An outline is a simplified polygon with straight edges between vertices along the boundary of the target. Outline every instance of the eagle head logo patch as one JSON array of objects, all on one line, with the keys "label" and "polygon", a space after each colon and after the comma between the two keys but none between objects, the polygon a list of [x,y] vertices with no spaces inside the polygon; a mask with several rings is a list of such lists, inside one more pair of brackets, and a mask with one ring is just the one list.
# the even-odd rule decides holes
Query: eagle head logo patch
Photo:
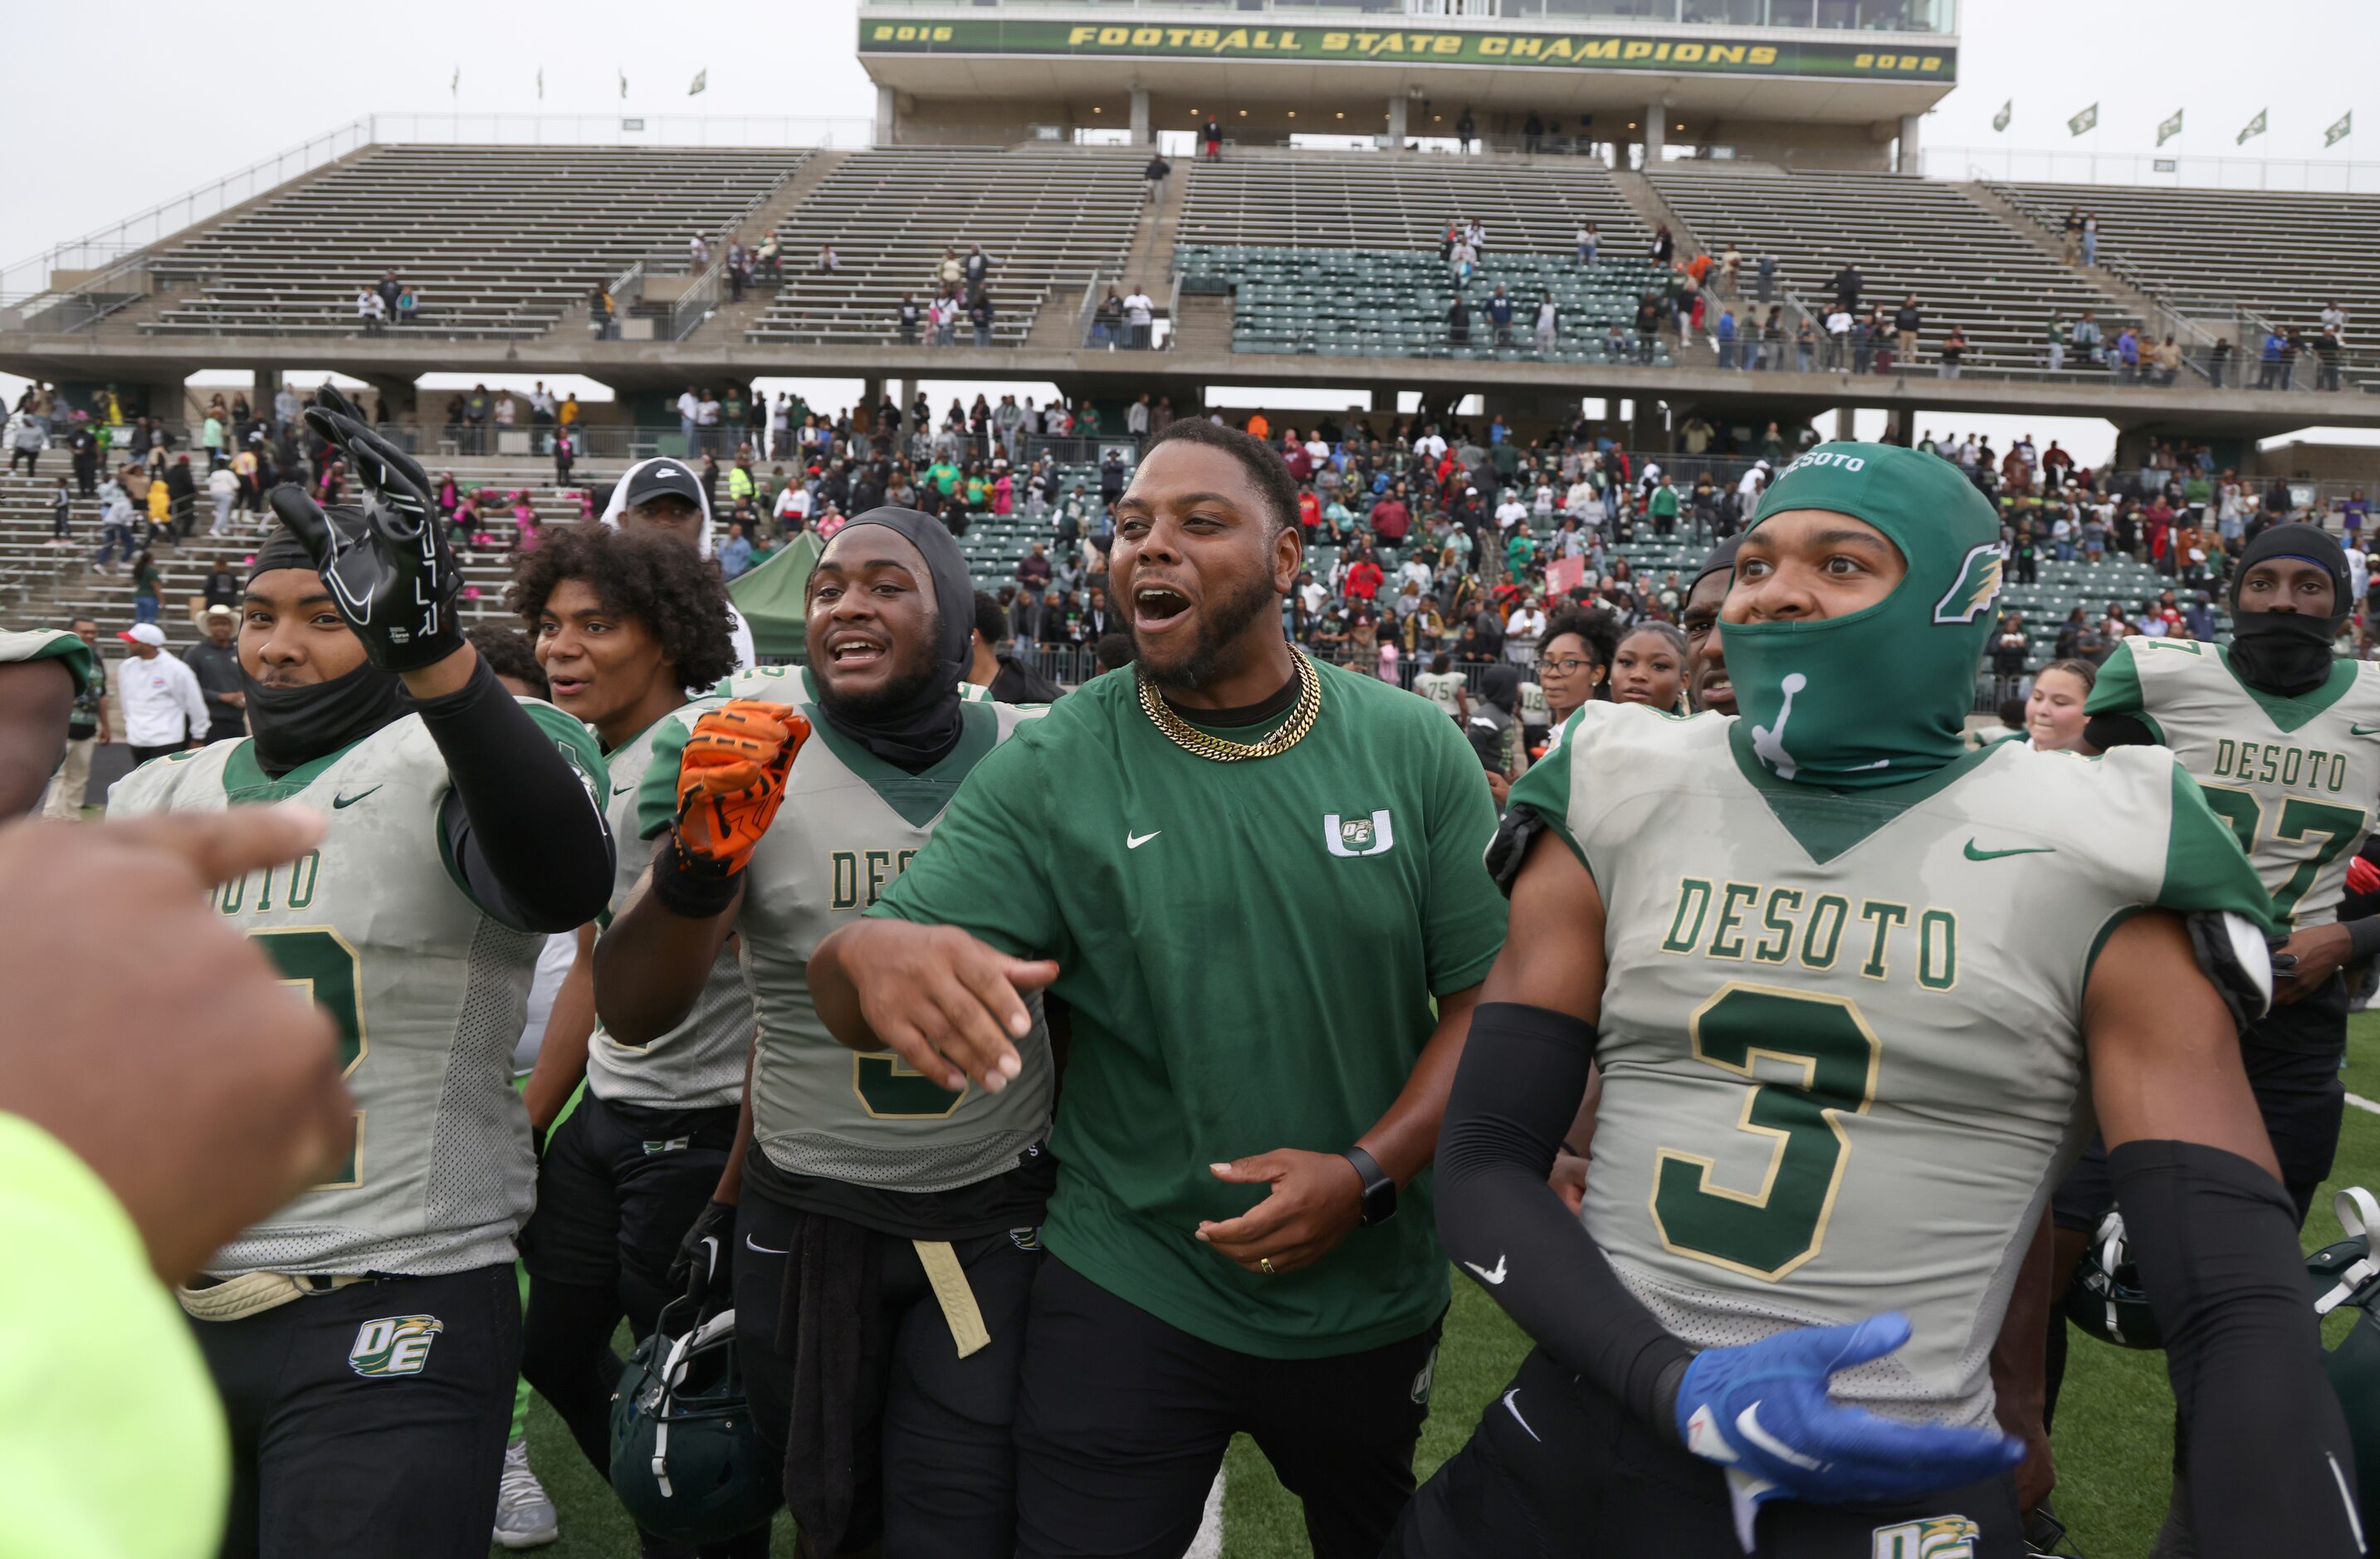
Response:
[{"label": "eagle head logo patch", "polygon": [[2003,563],[1997,542],[1977,544],[1968,552],[1951,585],[1934,609],[1932,621],[1937,624],[1959,625],[1969,624],[1988,608],[2001,590]]}]

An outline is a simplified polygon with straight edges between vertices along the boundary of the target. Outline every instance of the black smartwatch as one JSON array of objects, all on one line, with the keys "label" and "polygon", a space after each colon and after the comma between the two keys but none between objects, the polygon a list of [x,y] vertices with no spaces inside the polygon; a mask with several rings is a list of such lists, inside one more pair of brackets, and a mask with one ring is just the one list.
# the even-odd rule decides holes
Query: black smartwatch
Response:
[{"label": "black smartwatch", "polygon": [[1369,1227],[1383,1224],[1393,1216],[1397,1209],[1398,1187],[1368,1151],[1358,1145],[1343,1151],[1342,1154],[1355,1169],[1362,1183],[1359,1219],[1361,1226]]}]

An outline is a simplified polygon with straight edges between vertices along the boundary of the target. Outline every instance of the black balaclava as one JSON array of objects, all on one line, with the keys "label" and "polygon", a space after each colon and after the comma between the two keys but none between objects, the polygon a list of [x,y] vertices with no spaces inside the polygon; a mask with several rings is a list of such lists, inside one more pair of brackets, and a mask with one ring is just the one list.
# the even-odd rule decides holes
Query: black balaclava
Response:
[{"label": "black balaclava", "polygon": [[914,773],[936,762],[955,747],[963,728],[962,680],[972,663],[975,588],[963,554],[947,527],[932,516],[902,507],[882,506],[852,517],[838,535],[865,525],[880,525],[894,530],[916,546],[928,566],[935,602],[935,673],[910,695],[892,706],[860,712],[838,704],[821,675],[811,677],[818,708],[831,724],[880,759]]},{"label": "black balaclava", "polygon": [[[260,767],[273,778],[358,741],[409,713],[413,707],[400,677],[366,661],[342,676],[303,687],[270,688],[249,675],[243,656],[241,673],[248,718]],[[247,578],[249,583],[265,572],[292,569],[316,573],[314,561],[294,534],[283,528],[260,548]],[[341,525],[342,515],[334,509],[328,514],[329,524]]]},{"label": "black balaclava", "polygon": [[1488,667],[1481,673],[1481,695],[1487,701],[1509,715],[1515,713],[1520,689],[1521,675],[1518,669],[1508,664],[1496,664]]},{"label": "black balaclava", "polygon": [[[2318,527],[2294,522],[2267,528],[2246,544],[2230,579],[2229,594],[2234,637],[2229,649],[2229,663],[2244,682],[2261,690],[2284,697],[2299,697],[2318,688],[2330,676],[2337,637],[2346,627],[2352,605],[2351,585],[2344,554],[2338,542]],[[2325,617],[2274,611],[2243,612],[2240,605],[2241,585],[2252,566],[2281,557],[2299,559],[2323,568],[2332,579],[2334,614]]]},{"label": "black balaclava", "polygon": [[1709,574],[1724,571],[1731,573],[1743,538],[1741,531],[1721,541],[1713,548],[1687,586],[1688,596]]}]

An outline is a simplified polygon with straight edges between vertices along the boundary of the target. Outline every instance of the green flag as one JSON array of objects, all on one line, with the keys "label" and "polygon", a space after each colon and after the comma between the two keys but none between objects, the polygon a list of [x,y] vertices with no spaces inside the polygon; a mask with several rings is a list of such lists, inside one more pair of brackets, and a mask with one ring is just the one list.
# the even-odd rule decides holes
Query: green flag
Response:
[{"label": "green flag", "polygon": [[2327,149],[2351,133],[2351,111],[2325,130],[2325,145]]},{"label": "green flag", "polygon": [[696,95],[705,91],[707,87],[707,67],[698,71],[688,89],[688,95]]},{"label": "green flag", "polygon": [[2095,128],[2098,121],[2098,105],[2095,104],[2068,120],[2070,134],[2077,137]]},{"label": "green flag", "polygon": [[1993,129],[1997,132],[2005,131],[2012,118],[2012,98],[2005,103],[1994,116],[1991,122]]},{"label": "green flag", "polygon": [[2234,144],[2244,144],[2248,140],[2265,133],[2267,127],[2267,111],[2260,110],[2239,133]]},{"label": "green flag", "polygon": [[2161,122],[2157,128],[2156,145],[2161,148],[2167,140],[2180,132],[2183,123],[2183,111],[2178,109],[2170,117]]}]

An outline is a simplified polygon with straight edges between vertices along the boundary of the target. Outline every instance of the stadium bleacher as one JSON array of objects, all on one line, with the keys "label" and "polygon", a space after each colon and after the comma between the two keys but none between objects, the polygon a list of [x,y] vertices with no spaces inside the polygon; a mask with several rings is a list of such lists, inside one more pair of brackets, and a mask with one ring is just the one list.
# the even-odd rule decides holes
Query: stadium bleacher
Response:
[{"label": "stadium bleacher", "polygon": [[2043,183],[1995,184],[1990,187],[2033,219],[2054,231],[2070,210],[2098,213],[2097,253],[2101,261],[2117,262],[2180,313],[2227,312],[2236,304],[2276,323],[2313,331],[2322,309],[2336,300],[2352,320],[2380,321],[2380,255],[2369,242],[2339,244],[2339,232],[2380,233],[2380,196],[2327,193]]},{"label": "stadium bleacher", "polygon": [[[895,311],[904,294],[914,294],[921,307],[936,295],[936,269],[947,249],[963,258],[978,243],[993,262],[987,286],[996,311],[992,340],[1002,347],[1021,344],[1045,301],[1071,309],[1093,277],[1111,278],[1128,251],[1143,196],[1143,154],[1136,151],[1026,146],[1007,149],[885,148],[851,152],[803,198],[779,229],[786,276],[771,305],[747,333],[751,342],[881,344],[893,338]],[[831,239],[839,265],[832,275],[818,271],[820,247]]]},{"label": "stadium bleacher", "polygon": [[190,283],[197,294],[170,301],[138,326],[146,335],[252,333],[283,335],[353,335],[358,329],[356,293],[391,269],[422,298],[417,323],[397,328],[443,337],[530,336],[544,333],[569,309],[640,261],[682,270],[692,237],[711,239],[795,172],[809,153],[783,149],[388,145],[373,147],[155,255],[150,268],[159,283]]},{"label": "stadium bleacher", "polygon": [[1435,158],[1386,160],[1375,154],[1303,152],[1244,154],[1193,168],[1179,232],[1183,245],[1436,251],[1450,221],[1460,216],[1487,227],[1486,255],[1571,252],[1579,223],[1596,223],[1606,255],[1644,253],[1650,237],[1602,164],[1586,159],[1528,162]]},{"label": "stadium bleacher", "polygon": [[[1640,293],[1660,288],[1660,274],[1647,260],[1601,259],[1592,267],[1578,267],[1570,255],[1489,253],[1467,286],[1458,288],[1446,263],[1431,252],[1187,246],[1176,252],[1185,291],[1234,293],[1232,351],[1259,354],[1304,353],[1517,361],[1621,362],[1633,359],[1634,335],[1617,351],[1606,347],[1606,327],[1615,323],[1632,333]],[[1486,310],[1500,284],[1512,303],[1516,319],[1507,344],[1497,346]],[[1557,303],[1557,347],[1541,352],[1534,338],[1534,318],[1541,298],[1549,294]],[[1451,341],[1447,315],[1459,290],[1472,315],[1464,344]],[[1669,367],[1672,356],[1665,343],[1657,348],[1655,364]]]},{"label": "stadium bleacher", "polygon": [[[1831,297],[1828,282],[1847,261],[1863,274],[1862,306],[1877,304],[1888,320],[1905,294],[1914,293],[1925,318],[1917,362],[1934,364],[1937,347],[1953,325],[1961,326],[1970,343],[1965,368],[2046,371],[2044,333],[2054,310],[2071,319],[2091,309],[2111,341],[2127,316],[2119,301],[2039,250],[1954,184],[1884,173],[1815,171],[1670,163],[1648,176],[1662,198],[1714,253],[1732,242],[1749,261],[1774,255],[1781,281],[1815,310]],[[2077,359],[2066,371],[2077,376],[2100,372]]]}]

